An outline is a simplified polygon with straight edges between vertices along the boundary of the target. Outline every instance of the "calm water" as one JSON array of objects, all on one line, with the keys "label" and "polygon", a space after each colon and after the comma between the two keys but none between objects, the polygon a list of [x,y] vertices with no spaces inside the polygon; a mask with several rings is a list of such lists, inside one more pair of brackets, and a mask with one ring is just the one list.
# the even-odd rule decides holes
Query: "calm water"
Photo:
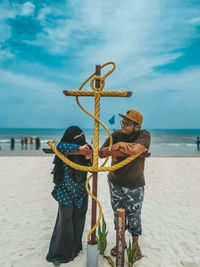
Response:
[{"label": "calm water", "polygon": [[[184,156],[199,156],[200,152],[197,152],[197,147],[195,143],[197,136],[200,136],[200,129],[157,129],[155,130],[149,130],[151,134],[152,141],[150,150],[153,156],[173,156],[177,155]],[[39,137],[41,141],[41,145],[40,150],[45,147],[47,148],[49,146],[45,143],[49,140],[53,140],[55,138],[58,142],[66,129],[13,129],[9,128],[9,129],[3,128],[5,129],[0,129],[0,146],[1,152],[10,150],[10,138],[14,136],[15,142],[15,151],[21,151],[21,138],[27,137],[29,142],[30,137],[34,138]],[[93,136],[93,129],[83,129],[86,135],[87,142],[91,144]],[[102,129],[100,129],[100,146],[107,137],[107,133]],[[28,149],[30,153],[30,148],[28,145]],[[35,149],[35,146],[32,147]]]}]

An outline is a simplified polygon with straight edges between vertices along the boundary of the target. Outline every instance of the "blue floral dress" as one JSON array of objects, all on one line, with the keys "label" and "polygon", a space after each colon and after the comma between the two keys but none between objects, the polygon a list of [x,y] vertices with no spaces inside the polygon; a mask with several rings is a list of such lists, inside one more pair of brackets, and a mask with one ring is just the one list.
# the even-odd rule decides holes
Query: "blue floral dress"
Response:
[{"label": "blue floral dress", "polygon": [[[55,200],[64,205],[68,206],[72,206],[73,202],[74,202],[77,208],[81,208],[82,204],[83,204],[83,200],[88,193],[87,192],[85,186],[86,182],[85,181],[81,183],[77,183],[73,180],[70,169],[66,163],[62,162],[62,163],[64,167],[64,176],[63,180],[59,185],[55,185],[55,186],[52,192],[52,196],[53,196]],[[57,150],[64,155],[65,155],[66,152],[72,152],[80,150],[80,146],[76,144],[72,144],[61,142],[57,145]]]}]

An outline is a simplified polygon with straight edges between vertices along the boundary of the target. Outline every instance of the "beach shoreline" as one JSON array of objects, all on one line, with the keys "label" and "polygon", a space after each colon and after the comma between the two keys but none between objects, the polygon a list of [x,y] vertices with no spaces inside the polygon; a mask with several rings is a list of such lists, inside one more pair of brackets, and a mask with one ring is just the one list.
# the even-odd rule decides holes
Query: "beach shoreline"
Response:
[{"label": "beach shoreline", "polygon": [[[3,156],[45,156],[42,151],[43,148],[49,148],[46,141],[50,140],[58,143],[65,129],[19,129],[4,129],[0,128],[0,157]],[[196,142],[198,136],[200,136],[200,129],[149,129],[151,136],[151,144],[150,151],[153,157],[200,157],[200,150],[198,153]],[[84,129],[84,130],[88,144],[93,145],[94,130],[92,129]],[[99,148],[104,143],[108,136],[104,130],[100,128],[99,135]],[[14,151],[11,151],[11,137],[15,139]],[[39,150],[36,150],[36,140],[37,136],[40,140]],[[20,142],[26,137],[27,137],[28,144],[26,145]],[[33,137],[33,146],[30,145],[30,138]],[[113,130],[110,129],[112,133]]]}]

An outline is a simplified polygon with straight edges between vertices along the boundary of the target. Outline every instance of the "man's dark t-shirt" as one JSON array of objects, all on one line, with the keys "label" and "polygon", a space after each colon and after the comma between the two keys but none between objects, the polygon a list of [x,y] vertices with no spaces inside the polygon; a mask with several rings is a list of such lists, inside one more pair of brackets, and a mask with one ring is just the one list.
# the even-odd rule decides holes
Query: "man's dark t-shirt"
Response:
[{"label": "man's dark t-shirt", "polygon": [[[119,187],[133,188],[137,188],[145,185],[144,171],[144,167],[145,159],[146,158],[138,157],[123,167],[120,168],[114,171],[109,172],[108,177],[109,181],[116,185],[121,186]],[[137,134],[127,135],[121,132],[121,130],[117,130],[112,133],[113,140],[113,144],[120,142],[124,142],[135,143],[143,145],[145,148],[149,149],[150,145],[150,133],[146,130],[139,130]],[[130,155],[125,156],[127,157],[117,157],[117,160],[111,163],[113,164],[110,165],[114,165],[122,161]],[[105,142],[101,148],[110,146],[109,145],[109,137]]]}]

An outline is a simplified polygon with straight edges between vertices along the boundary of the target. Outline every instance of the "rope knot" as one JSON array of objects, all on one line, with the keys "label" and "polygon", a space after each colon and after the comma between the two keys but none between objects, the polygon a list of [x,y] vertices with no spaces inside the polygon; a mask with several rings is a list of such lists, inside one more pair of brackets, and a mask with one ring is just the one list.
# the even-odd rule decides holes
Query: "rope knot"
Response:
[{"label": "rope knot", "polygon": [[[100,76],[95,76],[91,79],[90,84],[91,88],[95,91],[99,91],[98,92],[102,91],[105,86],[105,78]],[[98,80],[100,84],[100,87],[96,88],[94,85],[94,81],[97,80]]]}]

